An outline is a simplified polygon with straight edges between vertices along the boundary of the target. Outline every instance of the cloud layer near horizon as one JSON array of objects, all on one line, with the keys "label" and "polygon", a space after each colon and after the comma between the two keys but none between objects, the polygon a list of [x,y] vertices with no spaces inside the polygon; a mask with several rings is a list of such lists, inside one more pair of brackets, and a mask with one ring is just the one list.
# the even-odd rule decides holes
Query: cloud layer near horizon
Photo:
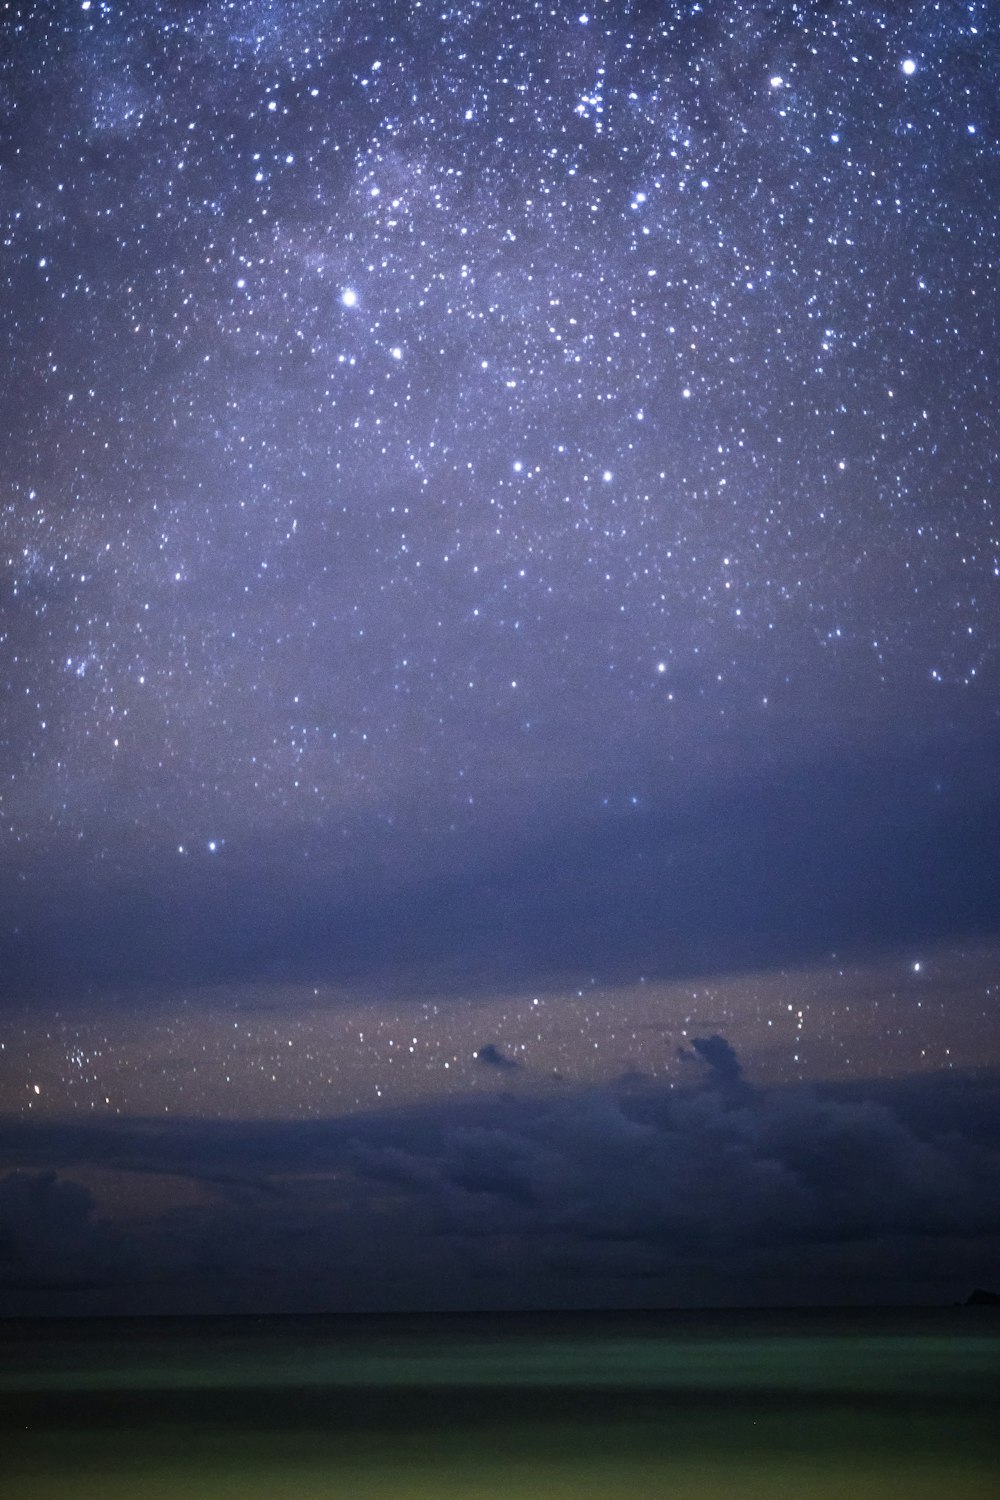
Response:
[{"label": "cloud layer near horizon", "polygon": [[[344,1121],[213,1126],[191,1122],[51,1127],[24,1134],[21,1167],[0,1181],[0,1312],[10,1313],[386,1310],[403,1307],[591,1306],[949,1301],[996,1277],[1000,1242],[1000,1093],[996,1081],[950,1081],[866,1094],[798,1087],[753,1089],[723,1037],[695,1039],[689,1087],[670,1091],[634,1083],[542,1101],[505,1100]],[[199,1188],[199,1204],[107,1222],[78,1181],[94,1170],[183,1178]],[[31,1153],[63,1161],[62,1176],[33,1169]]]}]

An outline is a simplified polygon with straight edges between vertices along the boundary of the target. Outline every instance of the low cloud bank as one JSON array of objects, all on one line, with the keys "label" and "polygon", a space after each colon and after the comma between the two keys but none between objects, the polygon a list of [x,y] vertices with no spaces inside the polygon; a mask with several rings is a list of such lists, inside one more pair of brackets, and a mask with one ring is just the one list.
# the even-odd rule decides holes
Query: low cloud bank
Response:
[{"label": "low cloud bank", "polygon": [[[181,1135],[148,1130],[118,1144],[132,1171],[179,1170],[205,1187],[211,1203],[121,1228],[133,1271],[106,1290],[77,1298],[81,1310],[250,1311],[339,1309],[951,1301],[996,1280],[1000,1254],[1000,1147],[996,1081],[971,1086],[965,1095],[951,1083],[932,1081],[901,1096],[851,1098],[842,1090],[751,1087],[726,1039],[708,1036],[690,1043],[691,1085],[674,1091],[640,1082],[543,1101],[507,1100],[351,1121],[228,1128],[221,1133],[188,1122]],[[114,1267],[85,1190],[47,1174],[21,1173],[0,1182],[0,1311],[12,1312],[12,1294],[35,1266],[37,1287],[67,1286]],[[78,1164],[89,1149],[75,1141]]]},{"label": "low cloud bank", "polygon": [[111,1270],[112,1239],[106,1228],[95,1221],[92,1194],[79,1183],[59,1179],[54,1171],[32,1172],[15,1171],[0,1179],[0,1304],[7,1313],[18,1310],[13,1299],[20,1293],[78,1291],[107,1276]]}]

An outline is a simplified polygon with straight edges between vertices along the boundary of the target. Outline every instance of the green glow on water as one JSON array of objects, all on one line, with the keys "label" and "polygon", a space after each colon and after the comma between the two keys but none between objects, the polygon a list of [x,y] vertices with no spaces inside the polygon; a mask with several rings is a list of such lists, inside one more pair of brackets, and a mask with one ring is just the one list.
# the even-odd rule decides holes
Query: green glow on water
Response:
[{"label": "green glow on water", "polygon": [[0,1417],[5,1456],[4,1500],[118,1500],[131,1495],[147,1500],[293,1500],[499,1500],[574,1497],[578,1500],[733,1500],[737,1497],[816,1497],[820,1500],[990,1500],[999,1491],[993,1396],[1000,1387],[1000,1338],[991,1327],[956,1316],[923,1329],[857,1327],[840,1332],[804,1319],[781,1328],[713,1323],[641,1330],[565,1320],[559,1327],[423,1325],[345,1331],[344,1326],[279,1325],[232,1334],[218,1327],[63,1338],[55,1331],[9,1343],[0,1329]]}]

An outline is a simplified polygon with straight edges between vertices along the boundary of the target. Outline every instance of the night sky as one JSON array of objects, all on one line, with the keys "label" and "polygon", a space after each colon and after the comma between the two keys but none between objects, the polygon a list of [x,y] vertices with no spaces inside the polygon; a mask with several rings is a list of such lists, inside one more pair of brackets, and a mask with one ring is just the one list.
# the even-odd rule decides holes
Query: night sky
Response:
[{"label": "night sky", "polygon": [[0,1312],[222,1311],[952,1300],[1000,1279],[1000,424],[999,420],[1000,16],[989,3],[750,3],[265,0],[57,0],[0,6],[0,683]]}]

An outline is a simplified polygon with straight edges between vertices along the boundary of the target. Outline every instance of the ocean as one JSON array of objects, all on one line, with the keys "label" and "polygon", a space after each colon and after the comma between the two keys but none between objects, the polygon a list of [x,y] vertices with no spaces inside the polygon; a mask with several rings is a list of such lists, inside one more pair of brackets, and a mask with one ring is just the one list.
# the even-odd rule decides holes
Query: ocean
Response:
[{"label": "ocean", "polygon": [[1000,1313],[991,1308],[892,1311],[597,1313],[43,1321],[0,1322],[0,1492],[6,1500],[371,1500],[556,1500],[868,1500],[993,1500],[1000,1491]]}]

